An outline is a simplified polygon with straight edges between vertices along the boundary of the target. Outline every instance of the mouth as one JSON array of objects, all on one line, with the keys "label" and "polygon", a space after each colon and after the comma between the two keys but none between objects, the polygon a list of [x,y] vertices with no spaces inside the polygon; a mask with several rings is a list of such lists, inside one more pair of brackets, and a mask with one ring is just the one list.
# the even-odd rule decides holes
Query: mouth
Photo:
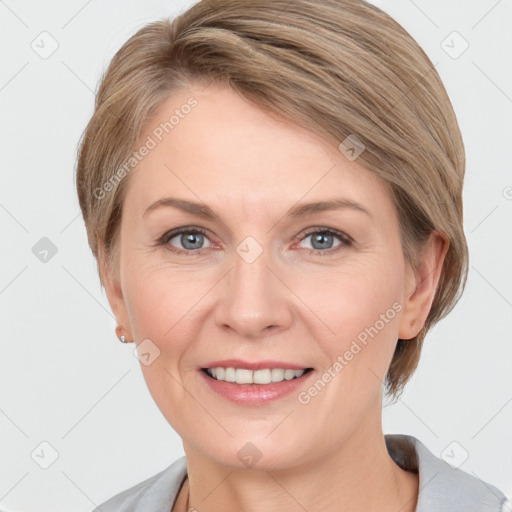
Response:
[{"label": "mouth", "polygon": [[299,379],[314,369],[312,368],[297,369],[283,368],[265,368],[254,370],[244,368],[224,367],[201,368],[201,371],[211,379],[224,382],[242,385],[263,385],[277,384],[285,381],[289,381]]},{"label": "mouth", "polygon": [[224,359],[213,361],[204,362],[197,369],[202,381],[214,395],[239,406],[256,407],[261,407],[279,400],[289,399],[314,378],[315,373],[314,368],[291,362],[275,360],[245,361],[241,359]]}]

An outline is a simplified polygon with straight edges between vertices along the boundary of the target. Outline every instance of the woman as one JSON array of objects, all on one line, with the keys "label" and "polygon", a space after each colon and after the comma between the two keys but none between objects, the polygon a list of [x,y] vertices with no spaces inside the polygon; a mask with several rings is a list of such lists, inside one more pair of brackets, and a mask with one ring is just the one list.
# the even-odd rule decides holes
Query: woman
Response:
[{"label": "woman", "polygon": [[321,510],[438,511],[505,511],[510,505],[502,492],[436,457],[414,436],[382,434],[382,391],[397,399],[417,366],[425,334],[455,306],[466,284],[468,253],[462,222],[462,191],[465,163],[463,142],[450,101],[433,65],[409,34],[381,10],[362,1],[209,0],[198,3],[175,19],[150,23],[126,42],[113,59],[98,90],[95,112],[82,138],[77,167],[77,189],[91,247],[113,312],[118,320],[117,335],[125,343],[135,342],[147,386],[166,419],[181,437],[186,455],[158,474],[101,504],[97,511]]}]

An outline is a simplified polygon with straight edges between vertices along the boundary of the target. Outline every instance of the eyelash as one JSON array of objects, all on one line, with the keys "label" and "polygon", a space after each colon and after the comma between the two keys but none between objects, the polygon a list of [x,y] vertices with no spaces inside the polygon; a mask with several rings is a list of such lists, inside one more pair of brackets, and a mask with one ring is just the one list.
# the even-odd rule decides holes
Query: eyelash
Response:
[{"label": "eyelash", "polygon": [[[353,244],[353,239],[344,233],[340,231],[329,228],[310,228],[304,232],[302,239],[298,236],[294,238],[299,238],[300,243],[312,234],[324,234],[333,235],[339,238],[342,243],[335,247],[327,250],[311,249],[306,249],[312,255],[327,255],[335,253],[345,248],[351,247]],[[206,236],[207,234],[203,228],[193,227],[189,227],[187,228],[178,228],[165,233],[157,242],[157,246],[167,246],[170,240],[175,237],[184,233],[193,234],[199,233]],[[188,256],[199,256],[206,249],[184,250],[169,245],[169,250],[177,254],[184,254]]]}]

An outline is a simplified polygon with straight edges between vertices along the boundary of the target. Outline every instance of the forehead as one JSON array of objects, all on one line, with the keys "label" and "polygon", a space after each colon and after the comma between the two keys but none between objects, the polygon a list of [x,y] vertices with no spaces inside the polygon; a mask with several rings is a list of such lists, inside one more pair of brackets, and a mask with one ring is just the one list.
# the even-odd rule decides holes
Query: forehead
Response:
[{"label": "forehead", "polygon": [[368,205],[369,210],[380,202],[389,209],[391,199],[385,182],[356,162],[350,161],[333,145],[302,127],[279,118],[252,104],[228,87],[210,86],[204,90],[199,87],[175,93],[162,103],[147,122],[139,140],[141,145],[150,138],[155,145],[131,173],[128,193],[130,200],[142,206],[168,195],[203,201],[221,207],[231,205],[250,214],[280,205],[285,209],[295,203],[341,197]]}]

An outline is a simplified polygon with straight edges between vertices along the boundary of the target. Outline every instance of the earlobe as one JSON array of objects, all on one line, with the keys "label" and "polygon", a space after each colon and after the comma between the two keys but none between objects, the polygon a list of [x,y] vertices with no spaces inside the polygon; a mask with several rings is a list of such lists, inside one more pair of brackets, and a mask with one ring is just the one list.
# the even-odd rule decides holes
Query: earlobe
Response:
[{"label": "earlobe", "polygon": [[[101,278],[110,306],[118,324],[123,327],[123,332],[127,334],[131,339],[132,336],[129,320],[121,287],[119,281],[113,274],[108,262],[108,258],[101,244],[98,249],[98,264]],[[116,329],[116,335],[120,336]]]},{"label": "earlobe", "polygon": [[445,234],[435,230],[431,235],[423,252],[419,268],[416,273],[408,264],[404,293],[404,307],[399,329],[399,339],[412,339],[418,334],[425,323],[431,308],[442,272],[443,265],[449,246],[449,241]]}]

